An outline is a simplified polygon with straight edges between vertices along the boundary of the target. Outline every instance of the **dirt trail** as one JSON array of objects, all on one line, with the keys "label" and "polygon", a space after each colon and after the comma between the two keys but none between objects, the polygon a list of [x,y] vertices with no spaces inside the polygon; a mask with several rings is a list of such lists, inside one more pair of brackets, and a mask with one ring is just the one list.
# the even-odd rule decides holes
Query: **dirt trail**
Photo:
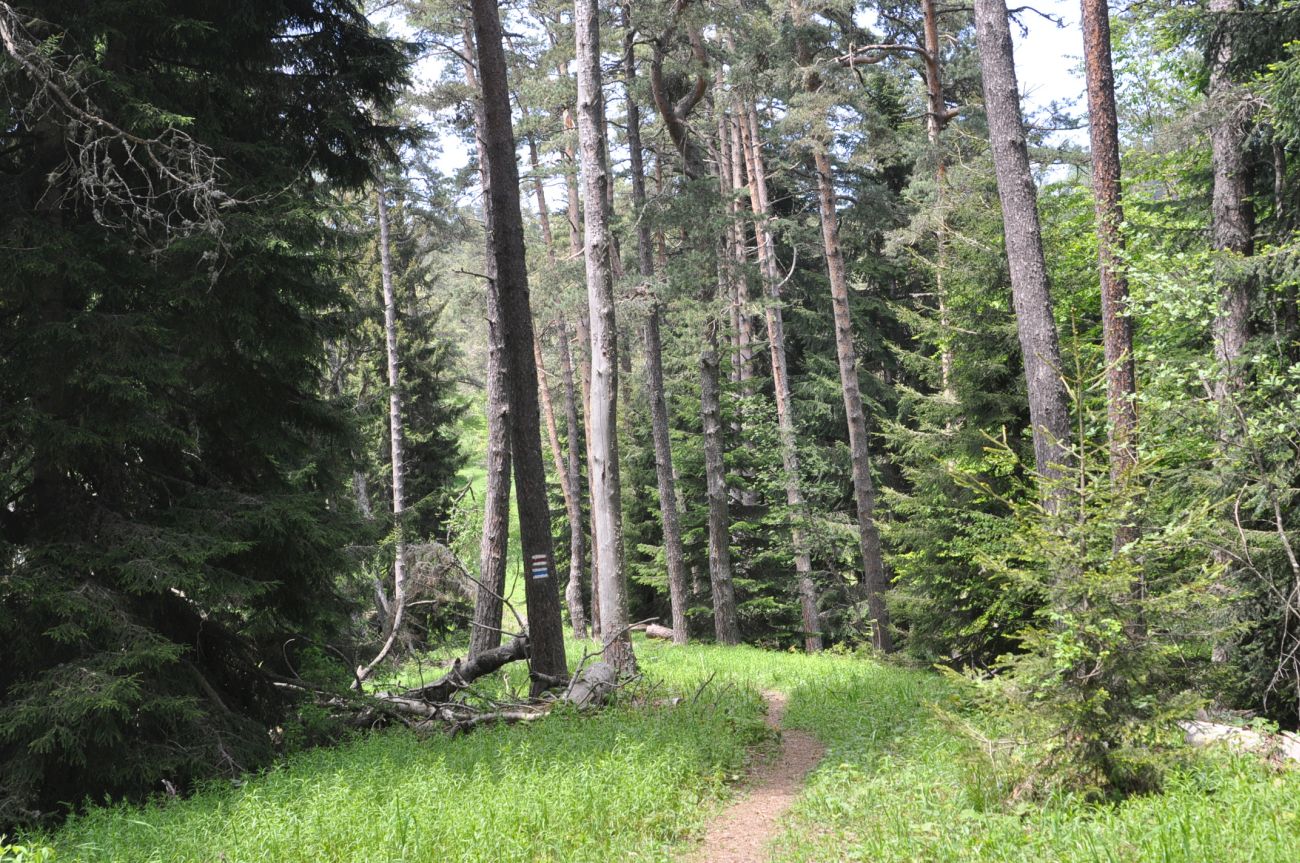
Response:
[{"label": "dirt trail", "polygon": [[[790,807],[802,788],[806,776],[817,764],[825,753],[822,744],[806,731],[783,730],[779,753],[758,765],[749,775],[744,796],[715,817],[708,827],[700,846],[686,858],[690,863],[761,863],[766,860],[770,842],[777,834],[780,819]],[[780,730],[787,697],[778,691],[764,692],[768,705],[767,723],[775,730]]]}]

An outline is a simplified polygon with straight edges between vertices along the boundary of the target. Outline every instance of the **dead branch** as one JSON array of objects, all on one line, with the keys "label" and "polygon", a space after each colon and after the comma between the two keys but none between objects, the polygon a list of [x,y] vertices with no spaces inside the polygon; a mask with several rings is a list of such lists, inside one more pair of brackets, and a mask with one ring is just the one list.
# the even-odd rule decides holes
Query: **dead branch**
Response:
[{"label": "dead branch", "polygon": [[89,96],[77,73],[78,57],[57,63],[30,31],[29,24],[43,23],[25,19],[8,3],[0,2],[0,46],[31,83],[33,91],[26,104],[16,108],[18,117],[29,125],[57,123],[68,154],[66,162],[49,175],[50,189],[63,185],[66,196],[78,196],[90,206],[95,221],[106,227],[132,230],[139,238],[160,247],[177,237],[205,233],[220,239],[223,226],[222,211],[239,203],[221,188],[220,160],[208,149],[172,123],[154,137],[141,136],[112,123]]},{"label": "dead branch", "polygon": [[497,670],[510,662],[529,658],[529,644],[526,636],[519,636],[502,646],[488,650],[464,661],[457,659],[447,673],[436,682],[404,692],[401,696],[381,696],[385,701],[394,698],[419,700],[425,703],[448,702],[455,693],[467,687],[474,681]]}]

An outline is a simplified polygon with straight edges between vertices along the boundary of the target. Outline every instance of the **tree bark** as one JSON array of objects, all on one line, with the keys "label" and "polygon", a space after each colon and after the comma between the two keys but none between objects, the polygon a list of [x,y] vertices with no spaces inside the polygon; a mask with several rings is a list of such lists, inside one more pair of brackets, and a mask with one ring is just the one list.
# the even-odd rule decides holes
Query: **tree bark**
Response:
[{"label": "tree bark", "polygon": [[[1137,463],[1137,426],[1136,381],[1128,285],[1123,263],[1124,251],[1120,153],[1110,38],[1109,12],[1106,0],[1081,0],[1085,69],[1087,83],[1092,174],[1099,261],[1104,355],[1106,364],[1108,429],[1111,482],[1119,490]],[[1136,525],[1126,521],[1115,528],[1114,545],[1116,552],[1137,538]]]},{"label": "tree bark", "polygon": [[937,214],[936,237],[935,289],[940,320],[940,372],[941,392],[949,399],[953,398],[952,380],[954,359],[950,341],[951,329],[944,281],[947,263],[947,226],[945,197],[946,175],[946,162],[941,137],[949,119],[943,88],[940,60],[941,52],[938,28],[938,13],[935,0],[922,0],[923,24],[923,50],[924,74],[927,93],[926,129],[928,143],[935,159],[936,207]]},{"label": "tree bark", "polygon": [[538,216],[544,247],[549,261],[554,264],[554,238],[550,221],[549,209],[540,170],[540,163],[537,143],[534,134],[529,134],[527,139],[529,151],[530,166],[534,174],[533,178],[534,192],[538,209]]},{"label": "tree bark", "polygon": [[[699,367],[701,391],[701,410],[708,509],[709,566],[712,589],[716,640],[723,644],[738,644],[739,634],[730,560],[729,533],[730,515],[726,483],[720,397],[720,370],[716,303],[717,281],[704,276],[701,280],[700,301],[705,311]],[[698,144],[688,128],[686,120],[707,91],[708,77],[700,70],[693,88],[675,103],[669,97],[663,69],[666,47],[676,34],[679,14],[687,3],[679,0],[673,7],[673,19],[667,31],[655,41],[651,66],[651,88],[656,107],[681,158],[683,171],[688,182],[707,181],[707,170]],[[702,66],[708,61],[700,34],[692,31],[687,36],[695,61]],[[694,239],[703,254],[707,237]]]},{"label": "tree bark", "polygon": [[[510,410],[495,268],[495,260],[490,247],[485,243],[485,266],[487,299],[488,355],[486,377],[486,410],[487,439],[483,529],[480,544],[479,569],[468,653],[471,660],[501,644],[508,557],[511,474],[511,458],[509,438]],[[493,237],[493,212],[487,203],[490,181],[483,137],[486,128],[477,70],[470,60],[476,53],[471,24],[466,20],[462,33],[466,58],[463,71],[467,84],[475,94],[476,151],[484,209],[485,238]]]},{"label": "tree bark", "polygon": [[[572,481],[560,443],[557,424],[542,352],[540,338],[534,342],[534,356],[538,371],[541,400],[551,449],[554,468],[559,481],[569,523],[570,545],[570,565],[569,578],[565,588],[565,601],[569,612],[571,625],[575,639],[586,639],[587,625],[581,587],[581,554],[583,549],[581,511],[577,498],[576,484]],[[575,549],[579,554],[576,579],[573,557]]]},{"label": "tree bark", "polygon": [[[591,390],[592,380],[591,335],[589,310],[584,296],[584,303],[575,328],[578,363],[579,392],[581,397],[583,430],[588,469],[588,502],[592,500],[590,469],[591,416],[592,412]],[[592,637],[599,640],[603,631],[599,597],[600,591],[599,565],[595,551],[599,542],[598,529],[594,508],[589,504],[589,518],[591,557],[591,599]],[[578,254],[582,254],[580,246]]]},{"label": "tree bark", "polygon": [[1243,357],[1250,334],[1249,314],[1251,281],[1235,258],[1253,255],[1253,210],[1250,198],[1249,168],[1245,148],[1252,114],[1240,88],[1232,79],[1229,68],[1234,58],[1235,49],[1226,19],[1239,10],[1237,0],[1210,0],[1209,9],[1217,18],[1209,80],[1209,97],[1216,119],[1210,131],[1213,175],[1212,204],[1212,237],[1214,249],[1221,254],[1216,267],[1216,277],[1220,285],[1220,304],[1213,326],[1215,355],[1221,370],[1215,388],[1216,399],[1225,410],[1234,396],[1244,385]]},{"label": "tree bark", "polygon": [[873,646],[882,651],[893,651],[893,644],[884,594],[888,586],[879,534],[874,518],[875,492],[870,472],[869,441],[861,395],[848,299],[847,275],[839,240],[838,220],[830,161],[824,147],[814,150],[814,164],[818,184],[823,243],[831,289],[838,364],[848,427],[856,511],[859,530],[859,548],[864,570],[864,585],[872,631]]},{"label": "tree bark", "polygon": [[[570,537],[570,560],[569,577],[566,586],[566,599],[572,607],[575,603],[581,607],[586,557],[585,535],[583,527],[582,488],[579,446],[580,436],[573,362],[569,345],[570,334],[567,322],[561,319],[559,345],[564,382],[566,422],[569,445],[567,455],[568,484],[573,491],[572,499],[566,501],[567,515],[571,526]],[[593,616],[595,611],[593,598]]]},{"label": "tree bark", "polygon": [[599,21],[596,0],[575,0],[574,13],[577,68],[577,120],[584,205],[584,250],[590,314],[592,361],[590,431],[587,447],[593,518],[598,533],[592,556],[598,561],[600,613],[605,660],[622,672],[635,670],[635,660],[627,627],[626,587],[623,566],[623,538],[617,432],[618,370],[617,329],[614,301],[607,191],[609,181],[605,151],[599,46]]},{"label": "tree bark", "polygon": [[404,622],[406,599],[405,591],[406,547],[404,536],[404,443],[400,378],[400,357],[398,341],[395,297],[390,252],[389,222],[385,190],[381,187],[376,191],[383,300],[389,401],[390,455],[392,478],[392,504],[395,542],[393,595],[386,636],[378,653],[366,666],[357,672],[357,681],[364,680],[390,652]]},{"label": "tree bark", "polygon": [[517,636],[507,643],[469,656],[463,662],[459,659],[454,661],[451,669],[441,678],[433,683],[405,691],[403,697],[434,703],[447,702],[457,692],[467,687],[479,678],[491,673],[511,662],[526,658],[529,654],[529,642],[527,636]]},{"label": "tree bark", "polygon": [[1072,458],[1067,447],[1071,432],[1068,398],[1061,375],[1061,358],[1048,284],[1036,200],[1036,189],[1030,170],[1005,0],[975,0],[975,16],[991,147],[1004,221],[1004,232],[1018,333],[1025,369],[1037,473],[1041,478],[1045,505],[1055,509],[1065,491],[1061,479]]},{"label": "tree bark", "polygon": [[[471,5],[477,43],[485,125],[483,137],[490,186],[485,201],[493,213],[490,240],[496,267],[497,299],[501,316],[511,411],[511,449],[523,555],[526,569],[525,584],[533,673],[556,678],[567,673],[541,446],[537,393],[537,373],[531,349],[533,337],[520,200],[518,168],[499,15],[496,0],[472,0]],[[534,679],[533,690],[539,694],[545,687]]]},{"label": "tree bark", "polygon": [[[577,259],[582,253],[582,221],[577,160],[574,148],[569,144],[564,150],[566,168],[565,177],[567,200],[567,218],[571,258]],[[575,127],[571,111],[566,107],[563,112],[563,122],[566,132],[572,132]],[[567,75],[567,69],[562,69],[562,74]]]},{"label": "tree bark", "polygon": [[[576,432],[576,412],[568,429],[569,454],[566,462],[560,447],[556,417],[551,397],[539,338],[535,343],[535,359],[538,369],[542,404],[556,473],[561,485],[570,535],[569,575],[564,593],[574,637],[580,640],[587,638],[587,622],[582,593],[582,576],[585,560],[585,542],[580,499],[580,472],[576,471],[578,438]],[[531,134],[528,139],[530,165],[534,174],[534,189],[543,241],[549,263],[555,264],[554,239],[550,225],[548,204],[539,169],[540,165],[535,139]],[[560,318],[560,349],[565,362],[566,410],[573,410],[572,391],[572,368],[568,360],[567,327]]]},{"label": "tree bark", "polygon": [[[656,295],[648,312],[643,333],[645,349],[647,398],[650,404],[656,475],[662,524],[672,627],[671,636],[674,643],[685,644],[688,638],[687,625],[686,569],[678,509],[663,375],[660,324],[662,310]],[[624,66],[627,101],[627,127],[633,207],[635,216],[639,273],[647,290],[653,291],[654,262],[650,229],[644,217],[646,203],[645,172],[640,129],[640,110],[632,90],[636,74],[633,31],[630,23],[631,3],[624,3],[623,9],[625,25]]]},{"label": "tree bark", "polygon": [[[824,255],[830,284],[838,366],[848,428],[856,512],[859,531],[859,550],[863,565],[863,585],[872,631],[873,646],[882,651],[893,651],[893,642],[884,594],[888,586],[879,534],[874,518],[875,492],[870,472],[869,441],[861,395],[848,295],[847,273],[841,247],[833,175],[824,132],[812,135],[813,160],[817,186]],[[805,87],[809,93],[816,93],[822,85],[819,76],[810,68],[813,57],[806,38],[798,37],[799,64],[810,71],[805,72]],[[804,25],[806,15],[799,0],[792,0],[796,28]]]},{"label": "tree bark", "polygon": [[812,568],[805,527],[809,514],[802,487],[792,395],[785,346],[780,274],[776,262],[766,168],[762,153],[756,110],[747,96],[742,100],[739,119],[741,133],[740,140],[748,171],[751,208],[754,214],[757,253],[764,289],[764,308],[781,447],[787,505],[795,519],[791,533],[806,652],[819,652],[823,647],[816,586],[812,578]]}]

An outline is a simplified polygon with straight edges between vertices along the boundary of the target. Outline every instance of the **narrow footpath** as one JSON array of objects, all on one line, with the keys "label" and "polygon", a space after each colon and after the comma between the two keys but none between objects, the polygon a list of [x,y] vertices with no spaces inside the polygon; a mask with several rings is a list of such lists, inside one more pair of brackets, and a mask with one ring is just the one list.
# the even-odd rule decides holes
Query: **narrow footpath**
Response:
[{"label": "narrow footpath", "polygon": [[815,737],[804,731],[783,729],[781,724],[786,704],[785,693],[770,691],[763,693],[768,705],[767,724],[781,733],[781,745],[778,753],[757,765],[748,777],[744,794],[739,800],[718,814],[709,825],[699,847],[686,858],[690,863],[763,863],[766,859],[771,841],[778,833],[781,818],[787,812],[802,789],[806,777],[822,758],[825,748]]}]

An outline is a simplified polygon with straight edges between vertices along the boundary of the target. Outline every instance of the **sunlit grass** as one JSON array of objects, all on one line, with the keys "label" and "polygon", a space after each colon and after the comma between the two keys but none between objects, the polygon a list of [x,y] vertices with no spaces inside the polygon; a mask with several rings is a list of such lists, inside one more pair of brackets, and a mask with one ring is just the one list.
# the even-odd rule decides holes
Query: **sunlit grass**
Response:
[{"label": "sunlit grass", "polygon": [[936,676],[878,667],[847,667],[793,691],[786,724],[811,729],[829,745],[826,760],[813,776],[779,845],[779,861],[870,861],[876,863],[911,861],[1063,861],[1168,861],[1174,863],[1292,863],[1300,858],[1300,770],[1277,771],[1251,757],[1200,751],[1188,759],[1189,766],[1170,775],[1162,793],[1099,806],[1066,799],[1051,805],[1009,804],[989,761],[975,756],[972,741],[941,719],[939,710],[949,711],[950,685]]},{"label": "sunlit grass", "polygon": [[[829,749],[773,848],[779,861],[978,861],[1134,861],[1294,863],[1300,843],[1300,771],[1282,771],[1227,753],[1199,753],[1168,779],[1163,793],[1100,806],[1065,799],[1050,806],[1006,804],[1003,785],[941,713],[958,711],[951,683],[929,672],[902,669],[855,657],[764,652],[753,648],[676,647],[637,638],[642,703],[584,716],[565,710],[531,725],[488,728],[458,738],[387,730],[332,748],[301,754],[238,787],[216,786],[190,799],[156,806],[94,809],[51,837],[29,837],[55,845],[60,861],[575,861],[670,860],[680,855],[723,801],[758,743],[766,740],[759,692],[770,687],[791,693],[785,724],[816,732]],[[489,694],[526,686],[526,669],[518,662],[481,684]],[[571,665],[591,646],[569,643]],[[972,723],[988,725],[992,718],[967,714]],[[413,665],[401,674],[412,683]]]},{"label": "sunlit grass", "polygon": [[[646,672],[658,685],[648,693],[656,703],[614,708],[587,716],[566,709],[530,725],[492,727],[454,738],[438,733],[423,737],[402,729],[373,733],[340,746],[303,753],[237,787],[223,782],[187,800],[142,807],[97,808],[69,823],[52,837],[35,837],[54,846],[60,860],[115,861],[484,861],[598,861],[671,859],[671,848],[697,829],[743,767],[751,747],[765,738],[760,694],[741,682],[754,658],[749,652],[691,651],[691,656],[713,656],[724,669],[727,683],[698,690],[710,663],[684,660],[669,648],[642,645]],[[510,669],[522,686],[524,668]],[[685,695],[685,702],[671,704],[673,694]],[[584,645],[569,648],[581,657]]]}]

